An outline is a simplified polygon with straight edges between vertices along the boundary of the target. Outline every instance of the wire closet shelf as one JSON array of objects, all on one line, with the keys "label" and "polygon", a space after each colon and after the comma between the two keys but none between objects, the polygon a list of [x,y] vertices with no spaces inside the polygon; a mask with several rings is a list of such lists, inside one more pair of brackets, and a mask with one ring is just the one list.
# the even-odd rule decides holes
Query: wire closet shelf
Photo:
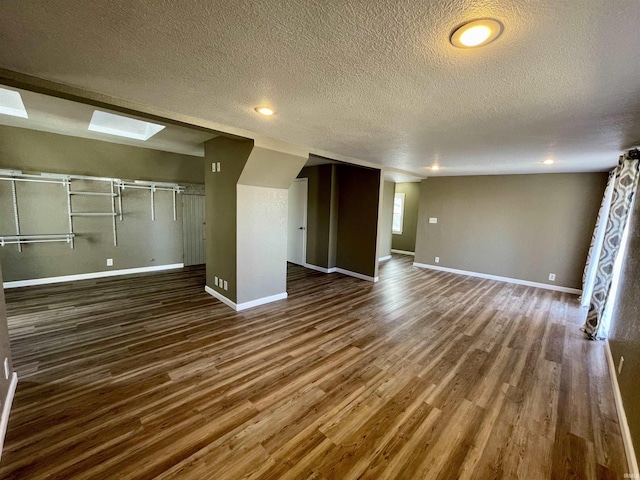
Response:
[{"label": "wire closet shelf", "polygon": [[[0,235],[0,247],[16,244],[20,253],[24,244],[59,242],[67,242],[73,250],[75,244],[74,219],[85,217],[111,217],[114,247],[118,245],[116,219],[123,221],[124,216],[122,200],[123,192],[128,189],[145,190],[150,191],[150,213],[152,222],[156,220],[156,205],[155,192],[160,191],[167,191],[172,192],[173,220],[177,222],[177,208],[176,195],[184,191],[185,187],[175,183],[138,180],[125,180],[113,178],[77,175],[70,175],[43,173],[39,174],[26,174],[17,170],[0,170],[0,181],[10,182],[13,207],[14,227],[16,233],[8,235]],[[60,233],[34,234],[23,234],[21,230],[17,189],[17,182],[48,184],[58,184],[63,186],[66,195],[68,223],[68,232]],[[110,199],[108,210],[104,211],[84,212],[74,211],[72,198],[79,196],[102,197]],[[74,181],[96,182],[108,184],[109,191],[75,190],[71,187]]]}]

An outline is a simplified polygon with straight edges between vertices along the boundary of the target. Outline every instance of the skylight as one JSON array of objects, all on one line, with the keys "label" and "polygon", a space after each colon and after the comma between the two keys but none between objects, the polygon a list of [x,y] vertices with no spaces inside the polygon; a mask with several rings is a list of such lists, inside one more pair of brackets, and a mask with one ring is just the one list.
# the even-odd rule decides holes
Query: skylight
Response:
[{"label": "skylight", "polygon": [[20,93],[16,91],[0,88],[0,114],[4,114],[24,118],[28,118],[28,115],[21,97]]},{"label": "skylight", "polygon": [[153,136],[165,128],[165,126],[118,115],[95,110],[88,129],[92,131],[113,135],[145,141]]}]

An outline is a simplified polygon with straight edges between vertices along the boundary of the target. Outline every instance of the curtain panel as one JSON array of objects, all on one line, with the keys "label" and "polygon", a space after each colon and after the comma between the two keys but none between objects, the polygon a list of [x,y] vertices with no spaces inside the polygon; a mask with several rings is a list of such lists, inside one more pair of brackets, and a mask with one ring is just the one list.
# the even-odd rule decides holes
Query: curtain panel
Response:
[{"label": "curtain panel", "polygon": [[[599,255],[597,255],[597,244],[598,224],[596,228],[583,280],[588,281],[588,271],[595,268],[595,276],[589,302],[589,308],[585,324],[581,329],[592,340],[598,339],[604,313],[610,294],[613,279],[614,265],[620,249],[624,231],[628,220],[632,203],[638,186],[640,159],[636,152],[631,152],[620,157],[619,163],[613,172],[613,191],[606,221],[606,227]],[[607,210],[601,207],[600,215]],[[606,220],[603,218],[599,218],[598,223]],[[592,265],[593,261],[597,261],[597,266]]]}]

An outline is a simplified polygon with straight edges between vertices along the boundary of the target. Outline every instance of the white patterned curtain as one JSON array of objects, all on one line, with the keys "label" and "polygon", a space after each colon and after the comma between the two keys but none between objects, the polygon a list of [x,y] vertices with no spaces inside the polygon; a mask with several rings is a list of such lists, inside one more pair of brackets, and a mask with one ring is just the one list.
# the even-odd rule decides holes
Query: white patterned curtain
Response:
[{"label": "white patterned curtain", "polygon": [[[606,194],[599,215],[583,279],[583,295],[587,296],[592,287],[588,284],[589,278],[589,273],[595,270],[591,294],[589,300],[589,308],[584,326],[581,328],[589,338],[593,340],[598,339],[607,303],[610,299],[611,288],[613,280],[614,268],[621,245],[634,197],[638,187],[640,160],[640,155],[637,150],[620,157],[619,163],[613,171],[609,181],[614,183],[609,209],[606,215]],[[602,245],[598,256],[598,238],[599,223],[606,221]],[[597,265],[593,265],[593,261],[597,261]]]},{"label": "white patterned curtain", "polygon": [[589,307],[596,278],[598,262],[602,250],[607,223],[615,182],[615,169],[610,172],[604,194],[599,211],[588,254],[582,280],[582,286],[581,307]]}]

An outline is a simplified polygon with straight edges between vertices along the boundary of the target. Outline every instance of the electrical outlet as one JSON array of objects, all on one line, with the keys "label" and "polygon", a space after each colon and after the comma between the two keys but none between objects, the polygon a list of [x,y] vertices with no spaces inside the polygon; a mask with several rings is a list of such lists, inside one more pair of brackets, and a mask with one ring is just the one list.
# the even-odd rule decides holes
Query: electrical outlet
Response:
[{"label": "electrical outlet", "polygon": [[624,357],[622,356],[621,355],[619,362],[617,371],[619,376],[621,373],[621,372],[623,365],[624,361]]},{"label": "electrical outlet", "polygon": [[9,362],[7,357],[5,357],[4,363],[5,379],[8,379],[9,377]]},{"label": "electrical outlet", "polygon": [[554,273],[550,273],[548,279],[551,281],[555,281],[556,275]]},{"label": "electrical outlet", "polygon": [[440,262],[440,258],[436,256],[435,259],[435,263],[439,263]]},{"label": "electrical outlet", "polygon": [[228,290],[228,285],[226,279],[224,282],[224,290]]},{"label": "electrical outlet", "polygon": [[430,217],[429,219],[429,223],[432,224],[437,224],[438,219],[434,217]]},{"label": "electrical outlet", "polygon": [[217,276],[216,275],[214,280],[215,286],[219,286],[219,280]]},{"label": "electrical outlet", "polygon": [[106,260],[106,265],[109,266],[113,266],[113,259],[109,258],[107,259]]}]

